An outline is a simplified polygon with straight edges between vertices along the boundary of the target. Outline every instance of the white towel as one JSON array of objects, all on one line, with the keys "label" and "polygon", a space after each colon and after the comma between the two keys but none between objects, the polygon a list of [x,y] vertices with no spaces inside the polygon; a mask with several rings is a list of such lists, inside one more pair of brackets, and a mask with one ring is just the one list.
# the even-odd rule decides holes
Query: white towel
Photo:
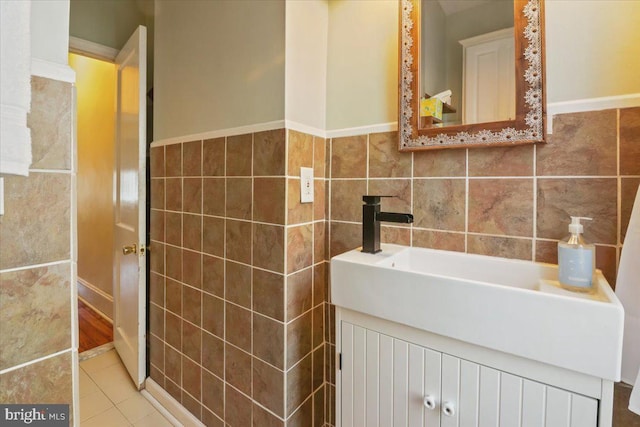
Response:
[{"label": "white towel", "polygon": [[31,2],[18,0],[0,0],[0,155],[0,174],[10,174],[27,175],[31,161],[31,143],[30,132],[26,122],[27,114],[30,109],[31,92],[30,73],[31,54],[30,23]]},{"label": "white towel", "polygon": [[625,312],[625,319],[623,349],[622,370],[621,376],[623,381],[631,384],[635,381],[629,404],[629,409],[640,414],[640,276],[640,187],[637,192],[622,250],[619,267],[616,286],[616,294],[624,306]]}]

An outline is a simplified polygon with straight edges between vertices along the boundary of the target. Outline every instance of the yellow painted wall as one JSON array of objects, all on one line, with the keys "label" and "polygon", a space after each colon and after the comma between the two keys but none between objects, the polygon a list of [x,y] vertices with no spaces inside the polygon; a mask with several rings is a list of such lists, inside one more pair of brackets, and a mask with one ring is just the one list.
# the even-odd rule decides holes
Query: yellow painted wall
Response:
[{"label": "yellow painted wall", "polygon": [[114,115],[116,70],[114,64],[74,54],[69,54],[69,64],[76,72],[77,102],[77,145],[78,167],[77,177],[78,231],[78,277],[109,295],[113,295],[112,288],[113,209],[112,205],[113,195],[114,141]]}]

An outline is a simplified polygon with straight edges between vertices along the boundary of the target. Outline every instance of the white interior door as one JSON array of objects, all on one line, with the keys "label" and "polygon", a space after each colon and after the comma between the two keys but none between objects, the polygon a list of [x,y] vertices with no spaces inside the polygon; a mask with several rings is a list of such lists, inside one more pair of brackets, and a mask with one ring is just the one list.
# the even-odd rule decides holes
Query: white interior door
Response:
[{"label": "white interior door", "polygon": [[488,122],[515,119],[515,58],[513,28],[505,29],[459,41],[463,46],[463,123],[467,124]]},{"label": "white interior door", "polygon": [[114,257],[114,344],[126,368],[137,387],[141,389],[145,376],[145,350],[146,264],[146,124],[146,27],[139,26],[117,56],[115,158],[114,189],[115,224],[114,229],[115,252]]}]

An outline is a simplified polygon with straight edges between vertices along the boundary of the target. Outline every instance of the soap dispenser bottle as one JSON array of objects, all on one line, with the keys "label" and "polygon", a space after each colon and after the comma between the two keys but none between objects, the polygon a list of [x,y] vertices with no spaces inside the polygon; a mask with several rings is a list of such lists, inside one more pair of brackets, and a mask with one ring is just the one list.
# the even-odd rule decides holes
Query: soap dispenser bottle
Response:
[{"label": "soap dispenser bottle", "polygon": [[562,287],[573,291],[588,292],[592,291],[592,283],[595,270],[595,246],[585,241],[583,237],[583,226],[579,220],[591,220],[591,218],[572,216],[569,228],[570,235],[565,239],[558,242],[558,279]]}]

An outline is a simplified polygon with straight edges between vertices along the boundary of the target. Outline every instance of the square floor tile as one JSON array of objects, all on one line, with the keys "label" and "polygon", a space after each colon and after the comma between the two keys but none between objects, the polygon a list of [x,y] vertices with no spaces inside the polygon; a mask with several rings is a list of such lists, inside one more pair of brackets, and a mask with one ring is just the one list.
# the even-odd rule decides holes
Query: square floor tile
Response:
[{"label": "square floor tile", "polygon": [[84,370],[80,369],[79,372],[79,397],[81,398],[94,393],[99,390],[98,386],[95,383]]},{"label": "square floor tile", "polygon": [[115,349],[114,349],[95,357],[88,359],[84,361],[80,362],[80,367],[86,371],[91,376],[92,373],[99,372],[109,367],[116,365],[122,364],[118,355]]},{"label": "square floor tile", "polygon": [[118,404],[117,407],[125,416],[129,421],[133,423],[138,421],[150,414],[157,411],[150,402],[141,395],[137,393]]},{"label": "square floor tile", "polygon": [[112,407],[106,411],[95,416],[87,420],[82,422],[82,427],[127,427],[131,425],[127,420],[123,414],[116,408]]},{"label": "square floor tile", "polygon": [[99,390],[80,399],[80,420],[83,421],[87,420],[96,415],[101,413],[114,406],[112,402],[109,399],[102,391]]},{"label": "square floor tile", "polygon": [[132,425],[135,427],[173,427],[173,425],[160,413],[156,411],[146,416]]}]

